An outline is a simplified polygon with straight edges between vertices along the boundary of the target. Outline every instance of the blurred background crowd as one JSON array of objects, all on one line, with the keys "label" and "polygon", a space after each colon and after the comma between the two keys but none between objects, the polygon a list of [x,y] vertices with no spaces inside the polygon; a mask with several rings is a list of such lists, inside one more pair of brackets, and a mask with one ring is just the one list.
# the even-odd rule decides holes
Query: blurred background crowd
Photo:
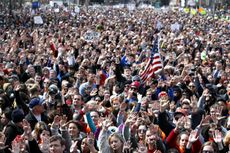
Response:
[{"label": "blurred background crowd", "polygon": [[[26,8],[15,14],[5,12],[4,17],[0,30],[0,112],[1,116],[0,133],[0,153],[6,153],[61,153],[65,152],[76,153],[129,153],[133,152],[144,153],[224,153],[229,152],[230,144],[230,120],[229,116],[230,76],[230,23],[228,18],[217,18],[210,14],[186,13],[180,9],[173,9],[133,8],[128,6],[115,8],[110,6],[89,7],[88,9],[77,8],[73,11],[62,7],[31,10]],[[35,21],[34,15],[41,18],[42,22]],[[229,16],[228,12],[224,12],[224,16]]]}]

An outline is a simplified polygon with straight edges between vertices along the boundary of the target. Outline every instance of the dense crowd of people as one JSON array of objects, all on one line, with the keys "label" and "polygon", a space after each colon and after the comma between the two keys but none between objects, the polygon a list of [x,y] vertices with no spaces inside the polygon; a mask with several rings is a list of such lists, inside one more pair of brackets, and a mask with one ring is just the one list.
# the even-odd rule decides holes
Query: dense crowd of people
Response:
[{"label": "dense crowd of people", "polygon": [[[1,26],[0,31],[0,112],[1,116],[0,133],[0,153],[130,153],[228,153],[230,146],[230,119],[229,115],[230,79],[230,20],[220,20],[208,15],[189,14],[176,10],[157,10],[149,8],[131,10],[127,8],[97,7],[99,8],[89,8],[88,12],[82,10],[78,12],[62,9],[55,11],[51,9],[39,10],[33,13],[42,16],[43,24],[34,24],[33,15],[26,9],[21,11],[19,15],[14,15],[11,26]],[[145,71],[154,51],[158,51],[161,56],[162,68],[143,80],[142,75]],[[86,33],[91,33],[95,35],[86,37]]]}]

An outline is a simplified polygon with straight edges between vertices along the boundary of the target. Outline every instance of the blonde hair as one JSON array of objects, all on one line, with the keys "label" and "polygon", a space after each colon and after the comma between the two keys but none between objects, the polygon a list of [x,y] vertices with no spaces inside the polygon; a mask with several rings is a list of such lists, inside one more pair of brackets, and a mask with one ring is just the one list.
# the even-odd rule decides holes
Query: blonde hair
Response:
[{"label": "blonde hair", "polygon": [[230,132],[229,130],[223,140],[224,145],[227,146],[230,144]]},{"label": "blonde hair", "polygon": [[117,138],[121,141],[122,145],[122,147],[121,147],[122,149],[125,141],[121,134],[117,133],[113,133],[108,137],[108,141],[109,145],[111,144],[111,140],[113,137]]}]

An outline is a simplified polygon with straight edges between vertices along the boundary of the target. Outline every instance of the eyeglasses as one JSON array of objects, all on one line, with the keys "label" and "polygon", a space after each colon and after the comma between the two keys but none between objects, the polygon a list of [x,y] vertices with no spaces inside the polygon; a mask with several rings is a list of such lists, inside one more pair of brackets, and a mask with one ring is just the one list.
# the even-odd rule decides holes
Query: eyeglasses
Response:
[{"label": "eyeglasses", "polygon": [[203,149],[202,153],[214,153],[214,151],[204,150]]}]

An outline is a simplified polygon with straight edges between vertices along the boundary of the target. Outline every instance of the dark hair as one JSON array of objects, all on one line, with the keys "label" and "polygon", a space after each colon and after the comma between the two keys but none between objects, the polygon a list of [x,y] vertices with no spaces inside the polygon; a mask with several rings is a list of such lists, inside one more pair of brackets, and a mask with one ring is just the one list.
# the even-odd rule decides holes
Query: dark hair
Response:
[{"label": "dark hair", "polygon": [[[82,125],[77,121],[71,120],[68,122],[68,127],[70,123],[71,125],[71,123],[75,124],[79,131],[79,132],[83,130],[83,129]],[[78,134],[79,134],[79,133],[78,132]]]},{"label": "dark hair", "polygon": [[173,148],[170,149],[166,152],[169,153],[179,153],[179,151],[177,149]]},{"label": "dark hair", "polygon": [[61,146],[65,146],[66,142],[65,144],[65,139],[58,135],[54,135],[50,137],[49,141],[50,143],[56,141],[60,141],[61,145]]},{"label": "dark hair", "polygon": [[36,124],[34,130],[34,134],[36,134],[36,138],[38,142],[39,141],[41,140],[40,135],[44,130],[47,131],[49,131],[50,135],[51,133],[51,132],[48,126],[45,122],[41,121],[37,123]]}]

